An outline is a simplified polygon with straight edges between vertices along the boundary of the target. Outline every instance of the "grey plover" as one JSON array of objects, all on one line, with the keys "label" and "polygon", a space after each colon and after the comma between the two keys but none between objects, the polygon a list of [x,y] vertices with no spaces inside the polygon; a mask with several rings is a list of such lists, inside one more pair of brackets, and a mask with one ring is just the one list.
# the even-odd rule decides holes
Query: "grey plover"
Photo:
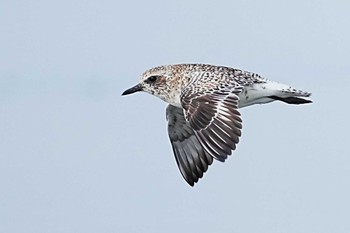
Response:
[{"label": "grey plover", "polygon": [[193,186],[204,174],[215,159],[223,162],[235,149],[241,135],[242,121],[238,109],[250,105],[267,103],[277,100],[290,104],[299,104],[312,103],[307,99],[312,93],[299,90],[287,85],[271,81],[262,77],[258,74],[228,67],[203,64],[177,64],[156,67],[148,70],[143,73],[138,84],[122,93],[123,96],[140,91],[146,92],[158,97],[168,103],[166,113],[168,124],[168,132],[177,164],[182,175],[189,185]]}]

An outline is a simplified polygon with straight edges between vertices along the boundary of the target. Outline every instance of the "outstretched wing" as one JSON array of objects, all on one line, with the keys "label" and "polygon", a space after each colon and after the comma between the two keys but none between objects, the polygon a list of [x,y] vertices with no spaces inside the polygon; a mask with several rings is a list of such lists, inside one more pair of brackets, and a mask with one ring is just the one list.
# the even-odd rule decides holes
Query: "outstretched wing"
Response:
[{"label": "outstretched wing", "polygon": [[204,149],[201,144],[198,140],[189,124],[186,120],[184,114],[183,109],[170,105],[167,106],[166,112],[168,123],[168,132],[176,160],[178,166],[182,175],[189,185],[190,184],[192,186],[200,179],[207,170],[209,165],[211,165],[214,159]]},{"label": "outstretched wing", "polygon": [[240,117],[240,113],[237,111],[239,99],[238,94],[242,89],[238,86],[235,88],[226,89],[225,87],[211,90],[204,93],[193,88],[192,89],[188,88],[183,93],[181,97],[182,105],[185,110],[185,117],[200,143],[211,156],[220,161],[224,161],[235,149],[241,135],[242,122]]}]

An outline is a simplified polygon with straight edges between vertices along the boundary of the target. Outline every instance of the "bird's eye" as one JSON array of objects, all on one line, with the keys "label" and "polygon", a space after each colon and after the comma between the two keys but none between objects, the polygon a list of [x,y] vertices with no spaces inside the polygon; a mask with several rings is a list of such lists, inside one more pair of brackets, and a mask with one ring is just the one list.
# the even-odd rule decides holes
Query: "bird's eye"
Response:
[{"label": "bird's eye", "polygon": [[156,81],[158,77],[156,76],[152,76],[148,78],[147,81],[151,83]]}]

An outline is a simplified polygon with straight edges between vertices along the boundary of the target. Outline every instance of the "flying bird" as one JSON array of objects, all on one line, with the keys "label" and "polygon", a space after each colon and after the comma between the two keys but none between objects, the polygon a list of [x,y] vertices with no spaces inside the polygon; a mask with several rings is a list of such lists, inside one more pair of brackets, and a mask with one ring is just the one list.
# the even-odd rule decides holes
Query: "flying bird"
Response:
[{"label": "flying bird", "polygon": [[155,67],[148,70],[143,73],[138,84],[122,93],[122,95],[126,95],[141,91],[154,95],[168,103],[166,114],[168,125],[168,133],[177,164],[183,177],[189,185],[194,186],[207,170],[209,166],[213,163],[213,159],[224,162],[235,149],[241,135],[242,125],[241,116],[238,109],[244,107],[255,104],[263,104],[278,100],[290,104],[304,104],[313,102],[307,98],[311,93],[296,89],[288,85],[268,80],[255,73],[249,72],[234,68],[204,64],[176,64]]}]

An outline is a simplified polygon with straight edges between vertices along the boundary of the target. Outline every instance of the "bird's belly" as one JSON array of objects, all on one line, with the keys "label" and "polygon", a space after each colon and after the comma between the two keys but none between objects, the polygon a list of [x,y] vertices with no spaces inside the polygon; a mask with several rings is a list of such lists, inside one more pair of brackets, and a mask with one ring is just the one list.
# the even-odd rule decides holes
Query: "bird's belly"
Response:
[{"label": "bird's belly", "polygon": [[274,101],[273,99],[269,98],[273,93],[274,92],[270,90],[263,87],[265,86],[262,85],[255,85],[248,87],[244,87],[243,91],[238,95],[240,100],[239,103],[239,108],[240,108],[256,104],[263,104],[268,103]]}]

